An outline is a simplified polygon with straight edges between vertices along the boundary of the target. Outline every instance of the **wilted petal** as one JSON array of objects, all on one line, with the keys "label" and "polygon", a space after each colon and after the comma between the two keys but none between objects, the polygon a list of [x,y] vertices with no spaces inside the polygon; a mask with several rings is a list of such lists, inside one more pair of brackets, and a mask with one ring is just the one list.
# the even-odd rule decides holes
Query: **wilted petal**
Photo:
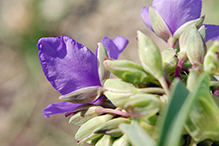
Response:
[{"label": "wilted petal", "polygon": [[199,18],[201,13],[202,1],[200,0],[154,0],[152,4],[152,6],[158,13],[161,16],[168,26],[172,34],[182,25],[187,22],[195,19]]},{"label": "wilted petal", "polygon": [[154,31],[151,23],[149,11],[148,7],[143,7],[141,11],[141,16],[144,22],[148,28],[149,28],[153,31]]},{"label": "wilted petal", "polygon": [[87,48],[82,45],[69,37],[65,36],[58,37],[49,37],[40,39],[38,43],[39,54],[39,58],[41,62],[42,68],[47,78],[55,89],[59,91],[63,95],[71,92],[78,89],[90,86],[101,86],[98,75],[97,63],[97,59],[95,55]]},{"label": "wilted petal", "polygon": [[206,42],[210,40],[219,40],[219,25],[206,25],[205,23],[206,31]]},{"label": "wilted petal", "polygon": [[122,36],[117,36],[117,37],[113,39],[107,38],[109,37],[104,37],[102,41],[101,42],[104,46],[105,47],[108,54],[109,58],[115,59],[119,59],[118,58],[124,49],[127,45],[129,41],[124,37]]},{"label": "wilted petal", "polygon": [[43,113],[43,115],[47,118],[51,115],[57,114],[66,113],[70,112],[79,106],[83,104],[75,104],[68,102],[56,102],[58,103],[54,103],[49,105],[44,109],[42,113]]}]

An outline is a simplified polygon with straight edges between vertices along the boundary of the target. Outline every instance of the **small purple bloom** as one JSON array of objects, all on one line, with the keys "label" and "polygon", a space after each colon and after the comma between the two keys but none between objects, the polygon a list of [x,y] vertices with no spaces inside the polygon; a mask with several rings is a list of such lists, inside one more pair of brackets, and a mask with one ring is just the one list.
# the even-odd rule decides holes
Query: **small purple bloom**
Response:
[{"label": "small purple bloom", "polygon": [[[172,35],[175,33],[178,28],[184,24],[189,21],[194,20],[200,17],[202,6],[202,1],[200,0],[154,0],[152,4],[152,8],[160,15],[165,22],[169,29]],[[206,28],[206,42],[210,40],[218,40],[219,38],[219,26],[217,25],[210,25],[204,24]],[[153,30],[150,18],[149,11],[148,7],[144,7],[141,11],[141,16],[145,24],[153,31],[155,30]]]},{"label": "small purple bloom", "polygon": [[[39,57],[41,63],[42,69],[46,77],[53,87],[63,95],[67,94],[80,89],[92,86],[102,86],[99,78],[98,71],[98,60],[96,56],[86,47],[67,36],[62,36],[58,37],[48,37],[42,38],[38,41]],[[109,56],[114,59],[117,59],[121,53],[128,43],[127,39],[121,36],[119,36],[112,40],[106,37],[102,41],[102,42],[106,49]],[[69,112],[73,110],[83,104],[77,104],[66,102],[60,102],[54,103],[49,105],[44,109],[43,114],[47,117],[54,114],[65,113]],[[97,103],[94,100],[93,104]]]}]

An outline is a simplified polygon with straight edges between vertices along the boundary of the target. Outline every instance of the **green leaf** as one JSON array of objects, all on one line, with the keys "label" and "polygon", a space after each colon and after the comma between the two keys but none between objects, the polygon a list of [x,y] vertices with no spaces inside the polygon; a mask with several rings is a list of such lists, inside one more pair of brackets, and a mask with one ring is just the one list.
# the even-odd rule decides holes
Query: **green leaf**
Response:
[{"label": "green leaf", "polygon": [[142,66],[131,61],[125,60],[105,60],[104,63],[105,67],[116,76],[127,82],[131,83],[135,85],[137,85],[143,82],[146,82],[152,78],[152,77],[145,72]]},{"label": "green leaf", "polygon": [[158,126],[159,126],[160,132],[160,138],[158,144],[158,146],[177,146],[179,142],[183,127],[183,121],[179,121],[181,117],[180,113],[179,115],[180,108],[181,110],[184,102],[185,102],[186,98],[189,93],[185,86],[179,79],[175,79],[172,84],[171,91],[170,96],[171,94],[171,99],[167,108],[163,114],[164,114]]},{"label": "green leaf", "polygon": [[127,135],[128,138],[132,144],[132,145],[137,146],[155,146],[156,144],[155,142],[148,133],[145,132],[137,122],[133,121],[133,123],[131,124],[124,124],[124,123],[119,125],[119,127],[125,135]]}]

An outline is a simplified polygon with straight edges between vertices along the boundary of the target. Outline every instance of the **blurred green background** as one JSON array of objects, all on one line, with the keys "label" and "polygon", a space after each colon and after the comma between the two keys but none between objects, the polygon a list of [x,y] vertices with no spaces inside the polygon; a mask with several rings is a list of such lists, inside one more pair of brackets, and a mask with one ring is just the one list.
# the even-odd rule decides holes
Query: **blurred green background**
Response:
[{"label": "blurred green background", "polygon": [[[0,146],[51,146],[60,146],[76,145],[74,135],[78,127],[68,124],[68,118],[64,118],[64,115],[60,115],[52,116],[47,119],[41,114],[43,109],[49,104],[54,102],[58,102],[59,93],[54,89],[46,79],[42,71],[38,57],[38,50],[36,45],[39,38],[49,36],[54,36],[67,35],[71,37],[86,46],[94,52],[98,43],[105,36],[112,38],[122,35],[129,39],[130,43],[119,59],[127,59],[139,63],[138,56],[136,36],[136,30],[140,30],[152,38],[158,45],[162,49],[167,47],[164,41],[154,35],[144,24],[140,16],[141,7],[151,5],[151,0],[116,0],[112,1],[90,0],[0,0],[0,65],[1,69],[0,74]],[[203,6],[202,15],[206,15],[205,24],[219,24],[219,0],[203,0]]]}]

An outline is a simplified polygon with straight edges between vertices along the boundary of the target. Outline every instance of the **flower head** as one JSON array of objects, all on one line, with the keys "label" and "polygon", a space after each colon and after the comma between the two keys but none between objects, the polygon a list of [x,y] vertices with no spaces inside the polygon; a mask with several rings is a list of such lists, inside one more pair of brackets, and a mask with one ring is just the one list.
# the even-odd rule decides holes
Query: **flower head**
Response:
[{"label": "flower head", "polygon": [[[61,36],[59,37],[48,37],[42,38],[38,41],[39,57],[42,67],[42,69],[46,77],[53,87],[63,95],[67,95],[69,94],[88,87],[98,86],[102,87],[98,72],[98,60],[95,54],[94,54],[87,48],[69,37],[65,36]],[[128,43],[128,40],[121,36],[119,36],[112,40],[106,37],[102,41],[102,42],[106,49],[109,57],[114,58],[112,59],[117,59],[121,53]],[[51,104],[44,109],[43,114],[47,117],[54,114],[69,112],[82,104],[76,104],[67,102],[63,101],[65,102],[60,102]],[[98,100],[90,102],[95,104],[99,99]]]},{"label": "flower head", "polygon": [[[186,23],[194,20],[199,18],[201,13],[202,5],[202,1],[200,0],[154,0],[152,4],[152,7],[164,21],[169,30],[170,36],[174,36],[174,33],[182,26]],[[215,25],[210,25],[204,24],[206,28],[206,42],[209,40],[218,40],[219,38],[219,26]],[[141,16],[145,24],[153,31],[154,31],[151,20],[151,18],[148,7],[144,7],[141,11]]]}]

